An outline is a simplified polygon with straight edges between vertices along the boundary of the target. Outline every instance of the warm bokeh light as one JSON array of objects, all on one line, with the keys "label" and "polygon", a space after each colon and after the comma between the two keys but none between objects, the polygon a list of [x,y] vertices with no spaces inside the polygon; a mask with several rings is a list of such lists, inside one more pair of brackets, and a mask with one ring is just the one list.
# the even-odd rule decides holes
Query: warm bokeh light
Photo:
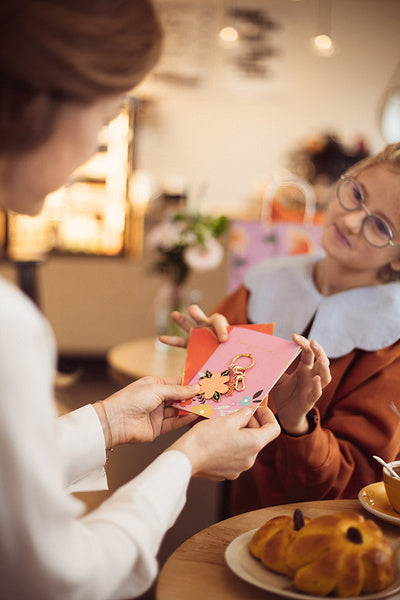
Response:
[{"label": "warm bokeh light", "polygon": [[103,128],[99,136],[97,152],[85,163],[75,171],[66,185],[47,196],[45,205],[41,214],[35,218],[11,214],[8,221],[9,233],[8,254],[15,259],[39,258],[52,251],[102,255],[117,255],[123,251],[126,214],[126,205],[127,181],[129,173],[128,150],[133,135],[130,126],[128,110],[123,109],[119,115]]},{"label": "warm bokeh light", "polygon": [[233,43],[237,41],[239,36],[237,31],[234,27],[228,26],[220,30],[219,36],[222,42],[227,43]]},{"label": "warm bokeh light", "polygon": [[312,39],[312,45],[315,53],[320,56],[327,57],[331,56],[334,52],[334,47],[333,42],[330,36],[326,34],[319,34]]},{"label": "warm bokeh light", "polygon": [[150,175],[147,171],[140,169],[136,169],[133,173],[130,179],[129,184],[129,199],[132,205],[139,205],[146,206],[150,199],[153,192],[153,183]]}]

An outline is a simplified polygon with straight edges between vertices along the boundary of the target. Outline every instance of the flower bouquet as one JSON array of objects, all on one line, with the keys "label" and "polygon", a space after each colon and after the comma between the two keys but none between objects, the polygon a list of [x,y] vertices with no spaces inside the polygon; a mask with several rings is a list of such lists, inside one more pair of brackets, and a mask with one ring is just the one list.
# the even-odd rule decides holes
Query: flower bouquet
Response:
[{"label": "flower bouquet", "polygon": [[224,216],[214,217],[210,215],[182,211],[169,216],[165,220],[150,231],[147,241],[147,245],[156,255],[153,265],[154,270],[165,275],[166,281],[158,299],[159,308],[156,320],[158,334],[164,333],[171,335],[177,335],[177,327],[170,318],[170,313],[174,310],[182,310],[184,287],[191,270],[202,271],[216,269],[220,264],[224,255],[223,247],[217,240],[227,229],[228,219]]}]

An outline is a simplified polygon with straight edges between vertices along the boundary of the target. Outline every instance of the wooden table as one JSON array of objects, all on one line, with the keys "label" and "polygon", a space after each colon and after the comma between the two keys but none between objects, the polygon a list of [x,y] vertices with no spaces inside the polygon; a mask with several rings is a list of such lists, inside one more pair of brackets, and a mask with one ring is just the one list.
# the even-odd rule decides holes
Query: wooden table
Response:
[{"label": "wooden table", "polygon": [[224,558],[225,550],[231,541],[243,533],[259,527],[272,517],[284,514],[292,515],[296,508],[301,508],[304,514],[312,518],[328,513],[344,510],[351,510],[376,521],[390,540],[399,539],[400,527],[378,519],[363,509],[357,500],[328,500],[276,506],[243,514],[215,524],[198,533],[183,543],[169,558],[162,569],[157,583],[156,600],[282,600],[282,596],[258,588],[242,580],[229,569]]},{"label": "wooden table", "polygon": [[157,377],[182,377],[186,356],[186,350],[181,348],[170,347],[158,341],[156,337],[145,337],[136,339],[122,343],[111,348],[107,354],[107,359],[111,372],[115,379],[125,384],[138,378],[150,375]]}]

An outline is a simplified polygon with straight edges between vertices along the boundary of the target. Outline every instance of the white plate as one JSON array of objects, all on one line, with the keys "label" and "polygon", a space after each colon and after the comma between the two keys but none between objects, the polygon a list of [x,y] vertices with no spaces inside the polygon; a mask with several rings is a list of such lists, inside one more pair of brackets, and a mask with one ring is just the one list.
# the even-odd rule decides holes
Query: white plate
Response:
[{"label": "white plate", "polygon": [[[256,559],[250,554],[249,547],[249,543],[254,533],[258,529],[255,529],[242,534],[233,540],[226,549],[225,556],[226,561],[230,569],[239,577],[252,585],[271,592],[283,597],[302,600],[316,600],[317,596],[306,594],[295,590],[290,579],[266,569],[261,562]],[[350,598],[346,600],[380,600],[385,598],[389,598],[400,591],[400,575],[398,573],[393,583],[387,588],[380,592],[372,594],[366,594]]]},{"label": "white plate", "polygon": [[395,511],[391,506],[387,497],[383,481],[371,484],[370,484],[361,489],[358,495],[358,499],[363,507],[372,514],[384,520],[400,526],[400,514]]}]

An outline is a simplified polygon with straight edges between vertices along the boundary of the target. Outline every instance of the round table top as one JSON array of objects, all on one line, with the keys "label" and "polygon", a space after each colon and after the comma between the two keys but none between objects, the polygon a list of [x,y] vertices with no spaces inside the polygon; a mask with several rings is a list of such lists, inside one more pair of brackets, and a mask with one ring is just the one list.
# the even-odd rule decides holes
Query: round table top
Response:
[{"label": "round table top", "polygon": [[282,600],[282,596],[256,587],[241,579],[230,570],[225,561],[225,551],[230,542],[243,533],[259,527],[272,517],[285,514],[293,515],[295,509],[300,508],[307,517],[314,518],[323,514],[346,510],[356,511],[366,518],[371,518],[377,522],[389,540],[398,539],[399,530],[397,526],[380,520],[365,511],[357,500],[326,500],[276,506],[249,512],[217,523],[201,531],[183,543],[169,558],[162,569],[157,583],[156,596],[157,600],[223,600]]},{"label": "round table top", "polygon": [[182,377],[186,358],[186,349],[179,348],[168,346],[162,343],[155,337],[146,337],[132,340],[119,344],[111,348],[107,354],[107,361],[114,375],[119,379],[123,379],[132,381],[143,376],[166,377]]}]

